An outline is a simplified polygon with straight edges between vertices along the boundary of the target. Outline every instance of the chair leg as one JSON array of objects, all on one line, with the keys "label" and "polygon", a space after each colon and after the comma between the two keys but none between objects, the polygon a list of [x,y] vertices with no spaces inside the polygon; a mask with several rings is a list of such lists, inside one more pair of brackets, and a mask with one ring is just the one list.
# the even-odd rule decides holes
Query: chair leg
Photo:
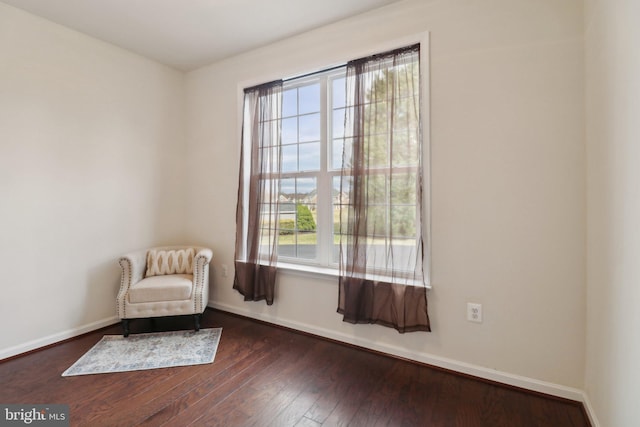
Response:
[{"label": "chair leg", "polygon": [[126,337],[130,336],[129,335],[129,320],[127,319],[122,319],[123,336]]},{"label": "chair leg", "polygon": [[200,327],[200,316],[199,314],[195,314],[193,315],[194,319],[195,329],[196,332],[199,331]]}]

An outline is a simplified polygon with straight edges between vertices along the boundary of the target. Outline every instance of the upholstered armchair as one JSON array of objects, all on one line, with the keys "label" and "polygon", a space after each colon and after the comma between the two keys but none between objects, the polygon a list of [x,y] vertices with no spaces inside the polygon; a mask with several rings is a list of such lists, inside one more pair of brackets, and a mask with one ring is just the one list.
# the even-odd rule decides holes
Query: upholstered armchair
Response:
[{"label": "upholstered armchair", "polygon": [[164,246],[130,253],[120,257],[119,262],[122,272],[120,289],[117,296],[117,308],[119,317],[122,321],[123,334],[126,338],[129,334],[129,319],[148,318],[182,315],[193,315],[196,332],[200,327],[200,317],[208,304],[209,282],[209,265],[213,252],[208,248],[189,246]]}]

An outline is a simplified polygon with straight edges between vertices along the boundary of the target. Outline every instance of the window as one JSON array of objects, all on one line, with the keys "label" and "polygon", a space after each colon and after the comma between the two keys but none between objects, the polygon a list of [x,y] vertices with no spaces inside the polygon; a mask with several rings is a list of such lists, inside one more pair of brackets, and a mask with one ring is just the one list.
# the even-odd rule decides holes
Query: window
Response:
[{"label": "window", "polygon": [[[282,169],[279,195],[278,258],[282,262],[337,268],[341,201],[340,188],[340,175],[343,151],[345,110],[345,67],[328,72],[319,73],[285,82],[283,86],[281,130],[281,147]],[[271,218],[264,217],[265,230]]]},{"label": "window", "polygon": [[[263,137],[259,162],[268,163],[258,179],[266,183],[264,192],[258,202],[260,238],[258,259],[268,259],[275,245],[278,265],[298,265],[302,270],[307,266],[337,270],[345,241],[351,237],[347,228],[353,207],[350,198],[354,177],[350,176],[354,138],[361,138],[369,155],[363,167],[368,170],[364,187],[368,193],[365,230],[371,269],[385,274],[390,257],[395,257],[397,266],[394,274],[412,276],[419,256],[412,246],[421,235],[421,206],[415,190],[421,185],[422,177],[416,149],[420,144],[420,86],[418,60],[417,54],[413,63],[394,64],[391,58],[367,81],[359,84],[364,93],[358,98],[354,93],[353,78],[346,78],[347,66],[283,81],[273,111],[257,120],[259,132],[269,129],[269,137]],[[358,114],[364,114],[364,128],[354,132],[354,121],[363,119]],[[413,80],[398,77],[412,66]]]},{"label": "window", "polygon": [[239,192],[236,222],[236,253],[234,286],[248,301],[266,300],[268,305],[273,304],[277,269],[287,263],[296,263],[304,269],[322,267],[335,271],[338,279],[338,311],[348,323],[376,323],[397,329],[400,333],[430,330],[424,274],[422,152],[420,97],[420,48],[418,44],[351,61],[345,67],[286,81],[276,81],[245,89]]}]

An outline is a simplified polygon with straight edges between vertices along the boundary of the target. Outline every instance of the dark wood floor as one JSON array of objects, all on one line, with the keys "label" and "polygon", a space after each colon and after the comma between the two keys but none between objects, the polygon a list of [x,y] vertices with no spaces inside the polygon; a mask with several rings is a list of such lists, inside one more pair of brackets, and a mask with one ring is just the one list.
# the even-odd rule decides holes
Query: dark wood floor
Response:
[{"label": "dark wood floor", "polygon": [[[188,426],[347,426],[542,426],[589,426],[580,404],[529,393],[372,353],[221,312],[208,309],[203,317],[203,327],[224,327],[214,364],[123,373],[68,377],[59,376],[104,335],[121,333],[119,326],[112,326],[50,348],[0,363],[0,403],[61,403],[70,405],[71,426]],[[189,318],[157,319],[156,329],[187,329],[191,327]],[[148,319],[132,322],[132,333],[152,331]]]}]

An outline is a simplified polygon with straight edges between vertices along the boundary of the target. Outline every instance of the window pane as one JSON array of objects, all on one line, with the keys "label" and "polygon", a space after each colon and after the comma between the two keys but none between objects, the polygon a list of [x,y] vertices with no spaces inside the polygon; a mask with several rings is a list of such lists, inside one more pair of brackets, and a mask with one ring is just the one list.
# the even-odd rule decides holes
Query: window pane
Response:
[{"label": "window pane", "polygon": [[261,228],[265,229],[271,226],[273,220],[274,214],[271,210],[271,205],[267,204],[261,204],[260,207],[261,210],[260,225]]},{"label": "window pane", "polygon": [[385,101],[381,102],[378,102],[366,105],[364,110],[365,118],[365,135],[382,134],[387,134],[388,130],[389,115],[388,112],[389,104]]},{"label": "window pane", "polygon": [[332,157],[331,166],[332,169],[341,169],[342,165],[343,150],[344,144],[342,139],[333,140],[331,149],[331,153]]},{"label": "window pane", "polygon": [[290,172],[297,171],[298,167],[297,163],[298,159],[298,147],[297,143],[292,145],[288,145],[282,146],[282,172]]},{"label": "window pane", "polygon": [[388,207],[384,205],[383,206],[377,205],[370,205],[367,207],[366,228],[367,235],[377,238],[385,238],[388,234],[388,230],[387,223],[388,225],[387,211]]},{"label": "window pane", "polygon": [[295,244],[296,240],[295,231],[295,220],[296,216],[295,203],[291,202],[282,202],[281,200],[280,207],[279,225],[278,236],[278,252],[279,256],[291,257],[295,256]]},{"label": "window pane", "polygon": [[320,169],[320,142],[315,142],[313,143],[307,143],[299,145],[299,171],[315,171]]},{"label": "window pane", "polygon": [[278,180],[273,180],[265,179],[264,182],[264,191],[262,200],[259,202],[267,204],[271,203],[275,203],[275,201],[278,196],[278,184],[279,184]]},{"label": "window pane", "polygon": [[394,119],[394,131],[399,130],[404,130],[416,127],[418,122],[416,109],[418,100],[412,97],[408,98],[400,98],[394,105],[393,117]]},{"label": "window pane", "polygon": [[317,236],[317,218],[314,213],[316,210],[314,204],[298,203],[297,208],[296,226],[298,235],[297,255],[299,258],[312,259],[316,258]]},{"label": "window pane", "polygon": [[369,204],[374,205],[384,205],[388,204],[387,193],[387,181],[385,175],[372,175],[368,180],[366,189],[367,193],[366,197]]},{"label": "window pane", "polygon": [[261,229],[260,233],[259,250],[259,255],[263,255],[268,257],[268,255],[275,239],[276,235],[274,229]]},{"label": "window pane", "polygon": [[386,167],[389,165],[388,156],[388,142],[386,134],[381,134],[377,135],[373,135],[366,137],[364,142],[365,148],[365,152],[367,157],[365,160],[370,167]]},{"label": "window pane", "polygon": [[345,136],[354,137],[357,131],[354,128],[354,123],[355,107],[348,107],[344,109],[344,116],[342,119],[344,122],[343,127]]},{"label": "window pane", "polygon": [[316,201],[313,197],[317,195],[317,189],[316,178],[297,178],[297,187],[295,200],[301,203],[309,204],[311,203],[315,205]]},{"label": "window pane", "polygon": [[[275,242],[276,231],[272,228],[274,225],[275,213],[273,210],[274,204],[270,203],[260,203],[259,208],[261,215],[259,219],[260,234],[259,249],[259,253],[268,253],[269,248],[271,243]],[[265,190],[268,194],[277,181],[265,180]],[[265,200],[269,201],[270,197],[266,195]]]},{"label": "window pane", "polygon": [[298,235],[298,244],[296,250],[296,257],[304,259],[316,259],[317,255],[317,236],[316,232],[306,232]]},{"label": "window pane", "polygon": [[320,112],[320,87],[319,82],[315,84],[301,87],[298,89],[299,99],[299,114],[303,114],[316,112]]},{"label": "window pane", "polygon": [[293,200],[295,200],[296,186],[295,178],[286,178],[281,180],[280,188],[279,201],[282,202],[287,202]]},{"label": "window pane", "polygon": [[344,133],[345,121],[345,109],[338,109],[334,110],[333,109],[332,126],[333,138],[340,138],[344,136],[345,132]]},{"label": "window pane", "polygon": [[277,129],[278,121],[268,121],[266,122],[260,122],[259,126],[259,130],[261,139],[260,147],[265,147],[277,145],[277,141],[274,141],[272,137],[277,134]]},{"label": "window pane", "polygon": [[297,116],[292,118],[282,120],[282,144],[287,144],[294,143],[298,141],[298,131]]},{"label": "window pane", "polygon": [[[347,231],[346,227],[349,209],[347,204],[348,202],[348,192],[349,190],[346,185],[341,193],[341,177],[337,176],[333,176],[332,183],[333,231],[333,235],[332,256],[331,261],[335,263],[339,261],[341,226],[342,228],[342,232],[346,233]],[[345,184],[347,184],[349,180],[345,180]]]},{"label": "window pane", "polygon": [[416,206],[395,206],[391,208],[390,218],[391,222],[391,230],[394,237],[416,237]]},{"label": "window pane", "polygon": [[344,145],[346,142],[346,156],[345,163],[344,167],[348,169],[352,166],[351,158],[352,148],[352,138],[348,138],[344,139],[338,139],[334,140],[331,148],[332,152],[332,169],[341,169],[343,166],[343,153]]},{"label": "window pane", "polygon": [[345,106],[345,78],[338,78],[333,80],[332,85],[332,106],[333,108]]},{"label": "window pane", "polygon": [[394,238],[392,247],[390,248],[393,259],[394,257],[394,262],[398,267],[395,271],[402,271],[411,274],[414,272],[417,265],[417,253],[415,243],[415,238]]},{"label": "window pane", "polygon": [[300,130],[299,137],[300,142],[313,141],[320,141],[320,113],[315,114],[305,115],[299,117],[299,126]]},{"label": "window pane", "polygon": [[402,132],[397,132],[393,134],[394,142],[394,149],[392,163],[393,167],[408,166],[417,166],[419,159],[419,152],[418,148],[417,137],[413,137],[406,131]]},{"label": "window pane", "polygon": [[391,192],[390,196],[391,204],[396,205],[416,205],[417,196],[416,173],[408,173],[406,174],[393,174],[391,178],[390,191]]},{"label": "window pane", "polygon": [[352,181],[352,177],[346,177],[342,180],[340,176],[335,176],[333,179],[333,192],[332,196],[334,205],[345,205],[349,203],[349,194],[351,189]]},{"label": "window pane", "polygon": [[283,92],[283,103],[282,110],[283,117],[288,117],[297,115],[297,89],[292,89]]},{"label": "window pane", "polygon": [[264,172],[267,173],[271,173],[278,169],[279,156],[278,155],[279,151],[278,147],[271,147],[269,148],[263,148],[259,150],[259,162],[266,165]]},{"label": "window pane", "polygon": [[289,203],[284,203],[281,207],[279,222],[279,229],[280,235],[293,235],[295,230],[295,214],[293,210],[293,204]]},{"label": "window pane", "polygon": [[280,207],[280,225],[278,239],[279,256],[309,259],[315,259],[317,252],[317,178],[288,178],[283,181]]}]

